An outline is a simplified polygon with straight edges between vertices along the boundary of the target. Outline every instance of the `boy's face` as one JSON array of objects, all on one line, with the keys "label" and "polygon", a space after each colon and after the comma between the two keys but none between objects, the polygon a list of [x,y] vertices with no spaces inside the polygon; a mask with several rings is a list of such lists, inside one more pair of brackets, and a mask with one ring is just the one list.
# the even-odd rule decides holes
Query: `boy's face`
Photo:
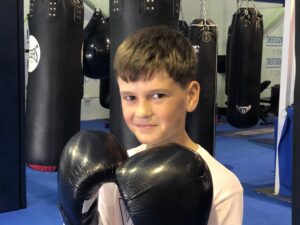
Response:
[{"label": "boy's face", "polygon": [[135,135],[140,142],[149,146],[164,144],[173,142],[183,144],[187,141],[188,137],[185,130],[185,125],[186,113],[194,110],[198,102],[200,88],[198,83],[196,81],[192,81],[186,88],[183,88],[170,77],[167,72],[163,71],[155,72],[150,80],[145,81],[143,78],[134,82],[126,82],[119,78],[117,80],[120,90],[123,113],[124,118],[129,128]]}]

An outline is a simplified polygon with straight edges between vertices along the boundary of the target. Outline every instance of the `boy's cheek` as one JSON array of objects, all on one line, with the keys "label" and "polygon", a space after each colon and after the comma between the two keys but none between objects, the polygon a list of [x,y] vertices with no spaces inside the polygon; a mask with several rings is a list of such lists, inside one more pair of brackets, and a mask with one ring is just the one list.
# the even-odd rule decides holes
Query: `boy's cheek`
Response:
[{"label": "boy's cheek", "polygon": [[132,118],[132,114],[129,112],[127,111],[129,110],[124,110],[123,108],[123,116],[126,123],[129,124],[132,119],[130,118]]},{"label": "boy's cheek", "polygon": [[121,106],[123,115],[125,116],[125,114],[128,114],[128,108],[124,102],[121,102]]}]

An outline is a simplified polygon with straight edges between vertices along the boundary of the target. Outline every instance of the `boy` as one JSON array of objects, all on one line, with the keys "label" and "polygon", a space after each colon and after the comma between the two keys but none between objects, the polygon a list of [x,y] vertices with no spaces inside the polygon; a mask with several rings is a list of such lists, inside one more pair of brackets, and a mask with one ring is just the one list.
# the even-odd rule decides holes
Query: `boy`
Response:
[{"label": "boy", "polygon": [[[241,225],[243,213],[243,190],[236,176],[213,158],[210,154],[199,145],[191,140],[185,129],[185,122],[186,114],[193,111],[196,107],[199,99],[200,86],[195,77],[197,62],[197,56],[190,43],[181,33],[171,28],[163,26],[159,26],[141,29],[125,39],[116,52],[114,67],[116,77],[120,92],[123,114],[126,123],[142,145],[128,151],[129,156],[155,146],[172,142],[186,146],[201,155],[209,167],[212,176],[214,191],[212,206],[208,223],[210,225]],[[131,225],[132,223],[121,199],[116,184],[104,184],[99,192],[99,210],[103,225]]]}]

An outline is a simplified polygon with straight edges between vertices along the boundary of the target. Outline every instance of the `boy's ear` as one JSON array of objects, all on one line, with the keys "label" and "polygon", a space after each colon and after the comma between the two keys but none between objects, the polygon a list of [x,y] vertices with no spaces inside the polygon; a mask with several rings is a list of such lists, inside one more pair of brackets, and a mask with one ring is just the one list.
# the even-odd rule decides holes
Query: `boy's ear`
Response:
[{"label": "boy's ear", "polygon": [[191,112],[195,110],[198,104],[200,96],[200,85],[197,81],[193,80],[195,81],[191,81],[187,88],[187,104],[186,108],[187,112]]}]

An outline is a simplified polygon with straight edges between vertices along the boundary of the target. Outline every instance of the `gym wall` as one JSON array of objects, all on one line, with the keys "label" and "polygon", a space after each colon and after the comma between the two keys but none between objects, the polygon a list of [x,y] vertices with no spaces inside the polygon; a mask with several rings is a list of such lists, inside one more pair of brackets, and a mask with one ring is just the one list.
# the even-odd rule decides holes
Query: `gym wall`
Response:
[{"label": "gym wall", "polygon": [[[262,69],[261,80],[271,80],[271,84],[269,88],[262,93],[261,97],[269,97],[271,92],[271,86],[280,82],[281,59],[282,45],[283,21],[283,15],[284,9],[280,3],[254,2],[257,8],[263,15],[265,31],[264,37]],[[231,22],[232,16],[237,9],[236,0],[207,0],[208,14],[218,26],[218,55],[226,55],[226,47],[228,28]],[[81,119],[86,120],[102,118],[109,118],[109,112],[110,111],[100,106],[98,98],[99,94],[99,80],[95,80],[86,78],[84,88],[84,97],[81,104],[82,110]],[[200,7],[199,0],[191,0],[187,1],[182,1],[182,14],[179,18],[186,20],[188,24],[194,19],[199,17]],[[109,0],[85,0],[85,26],[93,14],[93,6],[99,5],[105,16],[109,16]],[[220,73],[217,77],[217,92],[216,101],[218,106],[224,107],[227,99],[225,93],[225,75]],[[28,12],[29,0],[24,0],[24,15],[26,16]],[[26,30],[26,23],[25,25],[25,32]]]}]

